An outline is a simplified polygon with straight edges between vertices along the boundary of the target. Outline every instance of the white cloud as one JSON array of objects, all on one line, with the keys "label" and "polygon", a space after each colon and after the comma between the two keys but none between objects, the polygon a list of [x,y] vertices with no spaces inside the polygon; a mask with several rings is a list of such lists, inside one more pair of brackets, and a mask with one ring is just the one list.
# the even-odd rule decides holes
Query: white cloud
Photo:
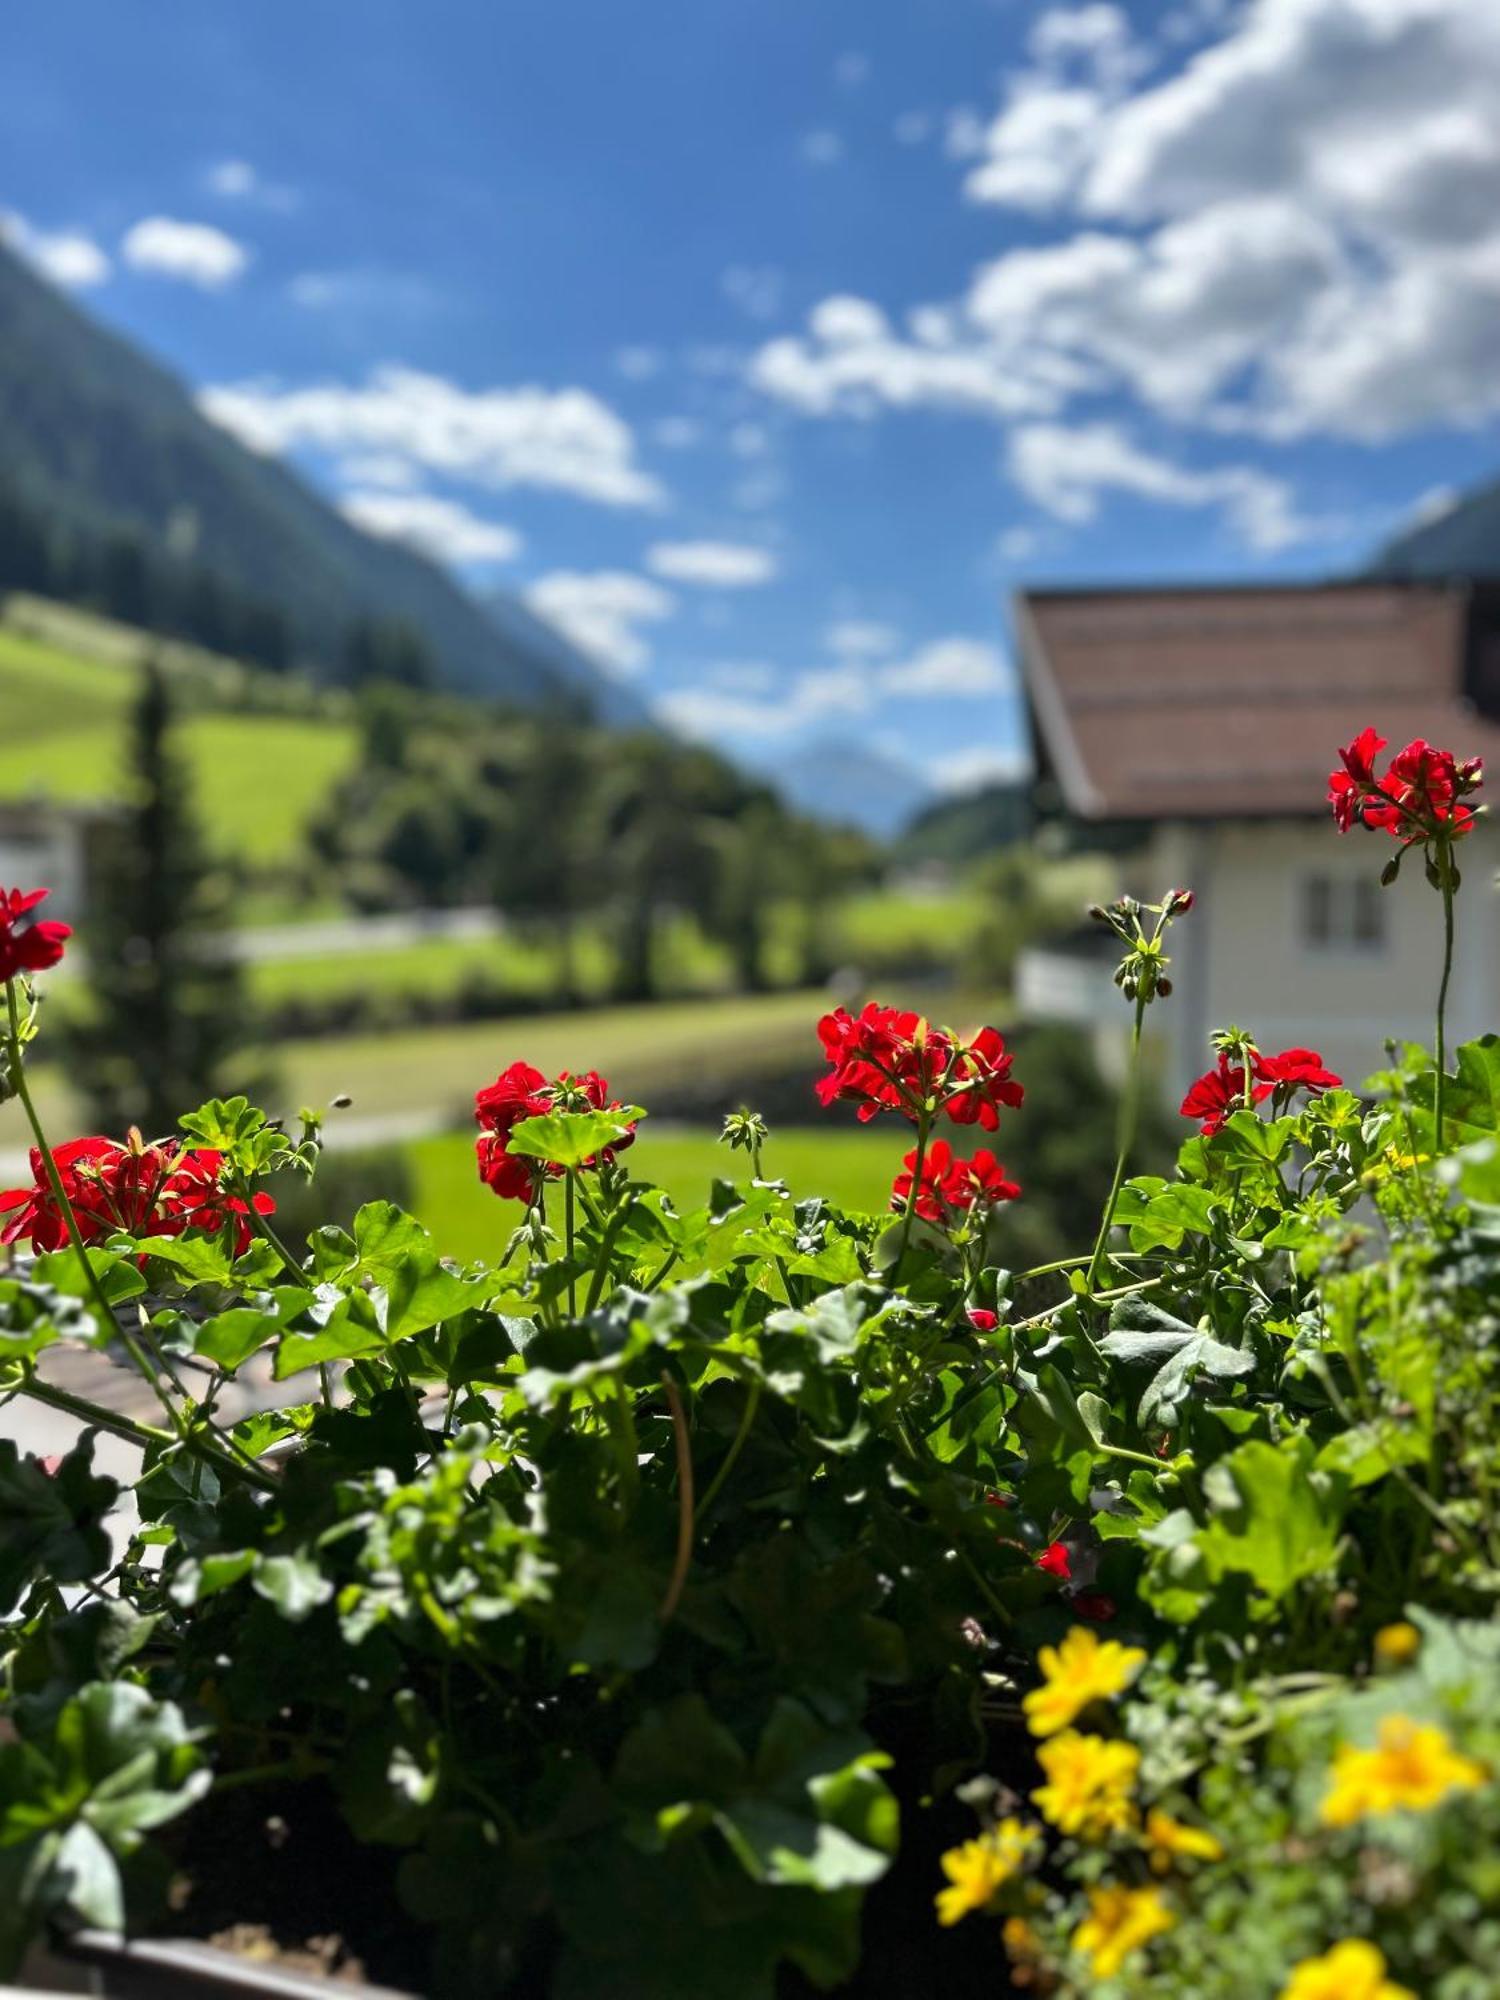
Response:
[{"label": "white cloud", "polygon": [[724,296],[751,319],[765,322],[776,318],[780,312],[786,284],[786,274],[777,266],[733,264],[721,276],[720,287]]},{"label": "white cloud", "polygon": [[957,700],[1000,696],[1014,689],[1014,678],[1006,657],[990,643],[954,635],[926,643],[906,659],[877,662],[847,652],[837,663],[806,670],[773,687],[760,682],[745,686],[709,674],[703,683],[662,696],[657,705],[664,718],[684,733],[714,740],[731,737],[774,740],[794,736],[832,717],[862,717],[889,701],[909,701],[914,697]]},{"label": "white cloud", "polygon": [[768,550],[755,546],[713,541],[657,543],[648,550],[645,564],[654,574],[671,582],[715,588],[745,588],[764,584],[776,577],[778,566],[775,556]]},{"label": "white cloud", "polygon": [[840,134],[831,129],[821,128],[806,133],[801,142],[801,154],[807,164],[820,167],[836,164],[844,157],[844,143]]},{"label": "white cloud", "polygon": [[835,83],[842,89],[856,89],[868,80],[872,67],[870,57],[863,52],[851,50],[843,53],[836,60],[833,73]]},{"label": "white cloud", "polygon": [[1285,482],[1249,466],[1228,466],[1199,470],[1183,467],[1139,449],[1118,426],[1101,422],[1070,429],[1059,425],[1024,425],[1010,435],[1008,454],[1009,472],[1020,489],[1057,518],[1076,524],[1095,519],[1103,495],[1121,492],[1163,505],[1193,509],[1220,508],[1240,538],[1257,551],[1273,552],[1303,538],[1326,532],[1325,526],[1298,518],[1292,493]]},{"label": "white cloud", "polygon": [[650,649],[638,628],[667,619],[676,610],[676,599],[656,583],[634,573],[618,571],[591,572],[557,571],[541,577],[524,592],[528,606],[608,670],[625,676],[636,673],[649,662]]},{"label": "white cloud", "polygon": [[902,643],[902,636],[896,627],[878,621],[859,619],[843,619],[831,624],[824,632],[824,642],[830,652],[841,658],[855,660],[894,653]]},{"label": "white cloud", "polygon": [[241,158],[226,158],[211,166],[205,178],[209,191],[223,200],[252,203],[263,208],[285,212],[298,206],[298,196],[293,188],[267,181],[252,163]]},{"label": "white cloud", "polygon": [[921,144],[931,135],[934,120],[931,113],[920,109],[912,109],[898,115],[893,124],[893,135],[900,145],[913,146]]},{"label": "white cloud", "polygon": [[770,448],[770,438],[763,425],[746,421],[732,425],[727,438],[728,445],[732,454],[741,459],[754,459],[764,457]]},{"label": "white cloud", "polygon": [[1038,554],[1042,544],[1042,538],[1037,529],[1027,525],[1018,525],[1002,531],[996,539],[995,552],[1002,562],[1013,563],[1026,561]]},{"label": "white cloud", "polygon": [[956,636],[930,642],[907,659],[880,667],[875,678],[881,693],[887,696],[952,697],[965,698],[1012,692],[1016,683],[1008,659],[994,645],[975,639]]},{"label": "white cloud", "polygon": [[750,379],[761,391],[810,415],[872,417],[883,407],[956,409],[997,417],[1049,413],[1058,406],[1058,392],[1017,357],[1008,360],[984,343],[954,344],[944,315],[916,318],[909,338],[897,332],[881,310],[869,301],[840,295],[823,302],[810,317],[807,337],[780,337],[761,348],[751,362]]},{"label": "white cloud", "polygon": [[760,696],[701,686],[673,691],[659,698],[657,708],[665,720],[685,734],[711,741],[733,736],[766,739],[786,738],[832,716],[859,716],[870,706],[870,691],[863,672],[849,667],[831,667],[804,672],[778,691]]},{"label": "white cloud", "polygon": [[1474,0],[1192,0],[1173,29],[1195,47],[1165,76],[1131,36],[1125,8],[1098,0],[1037,12],[1027,67],[1007,78],[996,114],[980,134],[965,115],[949,121],[953,151],[970,154],[962,185],[971,199],[1053,217],[1052,240],[1012,250],[976,273],[961,301],[913,306],[898,322],[857,301],[828,300],[801,337],[770,342],[752,361],[753,382],[808,415],[870,416],[885,408],[948,408],[996,418],[1063,417],[1078,398],[1121,391],[1179,423],[1284,440],[1314,434],[1375,441],[1435,425],[1473,425],[1500,413],[1500,3]]},{"label": "white cloud", "polygon": [[600,399],[580,387],[552,391],[536,386],[469,391],[444,378],[390,363],[375,370],[361,387],[328,382],[295,389],[270,379],[210,388],[200,398],[204,410],[254,449],[271,454],[308,446],[340,457],[367,452],[394,453],[430,471],[501,488],[522,485],[567,492],[611,506],[648,506],[663,499],[661,488],[636,462],[632,429]]},{"label": "white cloud", "polygon": [[112,262],[96,242],[83,231],[68,229],[53,231],[40,230],[15,211],[0,211],[0,240],[51,282],[66,289],[84,289],[102,284],[111,276]]},{"label": "white cloud", "polygon": [[121,252],[124,261],[136,270],[189,283],[207,290],[219,290],[234,282],[249,263],[249,253],[238,241],[211,225],[153,215],[135,224],[122,239]]},{"label": "white cloud", "polygon": [[979,789],[990,784],[1014,782],[1024,777],[1030,769],[1030,759],[1023,747],[1011,745],[978,746],[943,756],[925,766],[928,775],[940,790],[951,793],[962,793]]},{"label": "white cloud", "polygon": [[642,381],[650,379],[658,373],[662,365],[662,357],[659,350],[646,345],[628,345],[616,350],[614,361],[617,372],[629,380]]},{"label": "white cloud", "polygon": [[371,453],[348,457],[340,461],[339,474],[342,482],[350,488],[377,489],[387,492],[414,492],[422,485],[421,469],[397,453]]},{"label": "white cloud", "polygon": [[351,492],[340,501],[341,511],[358,526],[375,535],[401,541],[442,562],[455,565],[484,564],[509,561],[517,555],[524,543],[516,530],[478,516],[459,503],[432,494],[371,490]]}]

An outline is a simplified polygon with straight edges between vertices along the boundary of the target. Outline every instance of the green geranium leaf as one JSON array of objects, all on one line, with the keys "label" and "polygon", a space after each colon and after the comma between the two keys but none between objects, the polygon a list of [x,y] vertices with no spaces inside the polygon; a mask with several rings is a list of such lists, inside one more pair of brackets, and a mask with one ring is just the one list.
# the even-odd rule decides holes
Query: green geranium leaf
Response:
[{"label": "green geranium leaf", "polygon": [[554,1111],[517,1122],[508,1139],[508,1151],[566,1168],[578,1168],[629,1136],[634,1124],[647,1114],[638,1107],[622,1107],[617,1111]]}]

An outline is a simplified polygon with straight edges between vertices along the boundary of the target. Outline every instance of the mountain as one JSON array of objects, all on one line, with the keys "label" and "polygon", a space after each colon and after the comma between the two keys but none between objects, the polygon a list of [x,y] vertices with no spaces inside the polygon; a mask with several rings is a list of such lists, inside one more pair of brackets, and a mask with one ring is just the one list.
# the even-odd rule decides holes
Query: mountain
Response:
[{"label": "mountain", "polygon": [[854,825],[882,840],[895,836],[932,797],[932,787],[919,770],[870,748],[831,738],[820,740],[767,767],[767,772],[786,802],[807,815],[833,824]]},{"label": "mountain", "polygon": [[1500,581],[1500,481],[1460,497],[1389,542],[1376,558],[1371,573],[1385,579],[1416,582],[1446,582],[1452,580]]},{"label": "mountain", "polygon": [[477,599],[487,618],[507,643],[541,663],[563,682],[585,694],[605,720],[644,727],[650,719],[643,705],[562,633],[532,612],[524,602],[506,592],[491,592]]},{"label": "mountain", "polygon": [[896,848],[897,859],[906,866],[935,862],[957,867],[1027,838],[1031,828],[1031,785],[994,783],[963,794],[944,796],[923,807],[904,830]]},{"label": "mountain", "polygon": [[0,244],[0,470],[17,496],[62,528],[93,537],[134,533],[155,556],[191,547],[193,560],[243,596],[276,606],[291,625],[295,653],[321,663],[339,660],[350,627],[358,620],[403,621],[422,634],[446,683],[463,691],[534,707],[566,699],[569,690],[584,687],[605,719],[641,721],[634,699],[549,632],[541,643],[526,612],[510,623],[486,613],[445,571],[403,545],[359,531],[284,464],[250,451],[202,414],[184,385],[118,335],[100,326]]}]

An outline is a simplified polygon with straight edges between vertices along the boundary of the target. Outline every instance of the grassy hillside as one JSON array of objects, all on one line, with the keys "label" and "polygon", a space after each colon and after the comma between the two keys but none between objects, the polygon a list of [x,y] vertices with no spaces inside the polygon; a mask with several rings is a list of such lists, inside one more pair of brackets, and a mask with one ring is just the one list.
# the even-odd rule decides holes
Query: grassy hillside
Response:
[{"label": "grassy hillside", "polygon": [[[69,803],[103,802],[121,795],[128,721],[138,670],[128,657],[85,657],[78,649],[81,630],[67,648],[0,626],[0,799],[46,798]],[[206,708],[185,718],[180,736],[209,838],[218,851],[258,867],[296,860],[305,827],[327,789],[348,768],[356,748],[352,724],[316,716],[219,712]],[[184,688],[208,703],[220,697],[210,669],[194,665],[181,668]]]},{"label": "grassy hillside", "polygon": [[[462,1259],[494,1254],[520,1214],[514,1203],[501,1202],[477,1179],[472,1136],[457,1134],[414,1142],[406,1151],[412,1174],[412,1208],[431,1229],[442,1253]],[[823,1195],[845,1209],[873,1212],[885,1209],[899,1151],[889,1130],[849,1129],[830,1120],[828,1129],[796,1129],[774,1134],[765,1154],[765,1172],[786,1179],[795,1198]],[[632,1170],[666,1188],[682,1212],[704,1205],[712,1178],[746,1179],[745,1156],[728,1151],[712,1132],[673,1127],[652,1130],[648,1121],[629,1157]]]},{"label": "grassy hillside", "polygon": [[183,522],[192,528],[195,562],[223,584],[276,607],[291,625],[294,657],[327,666],[338,659],[352,623],[369,617],[406,622],[422,634],[448,685],[540,709],[581,688],[609,714],[637,717],[637,701],[554,635],[544,649],[528,644],[524,631],[503,632],[446,572],[402,544],[365,534],[277,459],[253,452],[204,415],[187,387],[117,334],[98,323],[0,244],[0,471],[8,488],[36,515],[95,544],[122,532],[137,537],[157,561],[166,561]]}]

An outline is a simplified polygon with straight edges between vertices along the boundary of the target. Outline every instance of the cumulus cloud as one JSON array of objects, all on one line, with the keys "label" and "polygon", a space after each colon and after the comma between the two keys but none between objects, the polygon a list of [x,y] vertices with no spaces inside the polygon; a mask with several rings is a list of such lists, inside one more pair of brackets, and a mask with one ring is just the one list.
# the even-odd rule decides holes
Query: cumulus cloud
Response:
[{"label": "cumulus cloud", "polygon": [[220,290],[234,282],[244,271],[250,259],[246,247],[215,226],[153,215],[135,224],[122,239],[121,254],[127,265],[139,271],[184,282],[206,290]]},{"label": "cumulus cloud", "polygon": [[766,584],[777,575],[777,558],[767,549],[751,545],[706,540],[689,542],[664,542],[655,544],[647,551],[646,566],[656,575],[672,582],[715,588],[745,588]]},{"label": "cumulus cloud", "polygon": [[639,672],[649,660],[650,649],[639,628],[668,619],[676,608],[676,598],[650,579],[625,571],[576,572],[563,570],[547,574],[528,587],[524,595],[530,608],[609,671],[626,676]]},{"label": "cumulus cloud", "polygon": [[940,790],[951,793],[962,793],[977,790],[987,785],[1014,782],[1024,777],[1030,769],[1030,759],[1024,748],[1014,745],[975,746],[937,758],[926,766],[927,774]]},{"label": "cumulus cloud", "polygon": [[510,561],[523,546],[520,534],[510,527],[477,516],[460,503],[430,494],[384,490],[353,491],[340,501],[341,511],[356,525],[377,536],[399,540],[444,563],[458,565],[485,564]]},{"label": "cumulus cloud", "polygon": [[[865,302],[834,297],[810,317],[806,334],[763,346],[750,371],[759,388],[811,416],[869,416],[883,409],[948,408],[1001,420],[1063,418],[1081,398],[1122,393],[1181,424],[1284,440],[1311,434],[1377,440],[1436,425],[1470,425],[1500,412],[1500,119],[1500,5],[1491,0],[1192,0],[1153,57],[1133,41],[1124,8],[1097,1],[1042,10],[1029,33],[1029,66],[1009,78],[989,124],[957,128],[967,197],[1048,219],[1053,240],[1014,249],[974,273],[959,299],[912,307],[899,322]],[[1175,71],[1152,67],[1174,46]]]},{"label": "cumulus cloud", "polygon": [[831,624],[824,633],[824,643],[830,652],[843,659],[862,659],[891,654],[902,644],[902,635],[894,626],[874,620],[856,619],[842,619]]},{"label": "cumulus cloud", "polygon": [[1010,368],[992,347],[972,340],[955,341],[945,314],[927,315],[915,320],[909,333],[898,332],[878,305],[843,294],[823,301],[810,316],[806,337],[786,336],[763,345],[751,363],[750,380],[765,393],[815,416],[845,415],[870,419],[883,408],[942,407],[1000,418],[1054,410],[1059,402],[1056,390],[1018,365]]},{"label": "cumulus cloud", "polygon": [[1060,425],[1024,425],[1010,435],[1008,470],[1019,488],[1057,518],[1077,524],[1096,517],[1102,496],[1121,492],[1172,507],[1221,509],[1238,535],[1255,550],[1272,552],[1327,529],[1298,517],[1291,489],[1284,482],[1253,467],[1235,465],[1204,469],[1186,468],[1142,450],[1116,425],[1100,422],[1071,429]]},{"label": "cumulus cloud", "polygon": [[663,498],[659,484],[636,463],[634,436],[629,426],[599,398],[580,388],[550,390],[535,386],[471,391],[441,377],[396,365],[385,365],[358,386],[330,382],[298,388],[267,379],[211,388],[200,397],[205,412],[259,452],[279,454],[307,446],[341,458],[372,452],[395,454],[432,472],[500,488],[526,486],[562,491],[613,507],[650,506]]},{"label": "cumulus cloud", "polygon": [[16,211],[0,211],[0,239],[49,281],[68,290],[94,287],[108,280],[113,266],[108,256],[92,238],[80,230],[68,229],[49,231],[37,228]]},{"label": "cumulus cloud", "polygon": [[704,683],[661,696],[657,706],[665,719],[685,733],[714,740],[730,736],[771,740],[790,738],[834,717],[863,717],[888,702],[916,697],[957,700],[1006,694],[1013,690],[1014,678],[1006,656],[990,643],[959,634],[928,642],[906,658],[878,662],[854,657],[848,650],[839,661],[806,670],[787,678],[780,687],[748,686],[717,678],[711,670]]}]

